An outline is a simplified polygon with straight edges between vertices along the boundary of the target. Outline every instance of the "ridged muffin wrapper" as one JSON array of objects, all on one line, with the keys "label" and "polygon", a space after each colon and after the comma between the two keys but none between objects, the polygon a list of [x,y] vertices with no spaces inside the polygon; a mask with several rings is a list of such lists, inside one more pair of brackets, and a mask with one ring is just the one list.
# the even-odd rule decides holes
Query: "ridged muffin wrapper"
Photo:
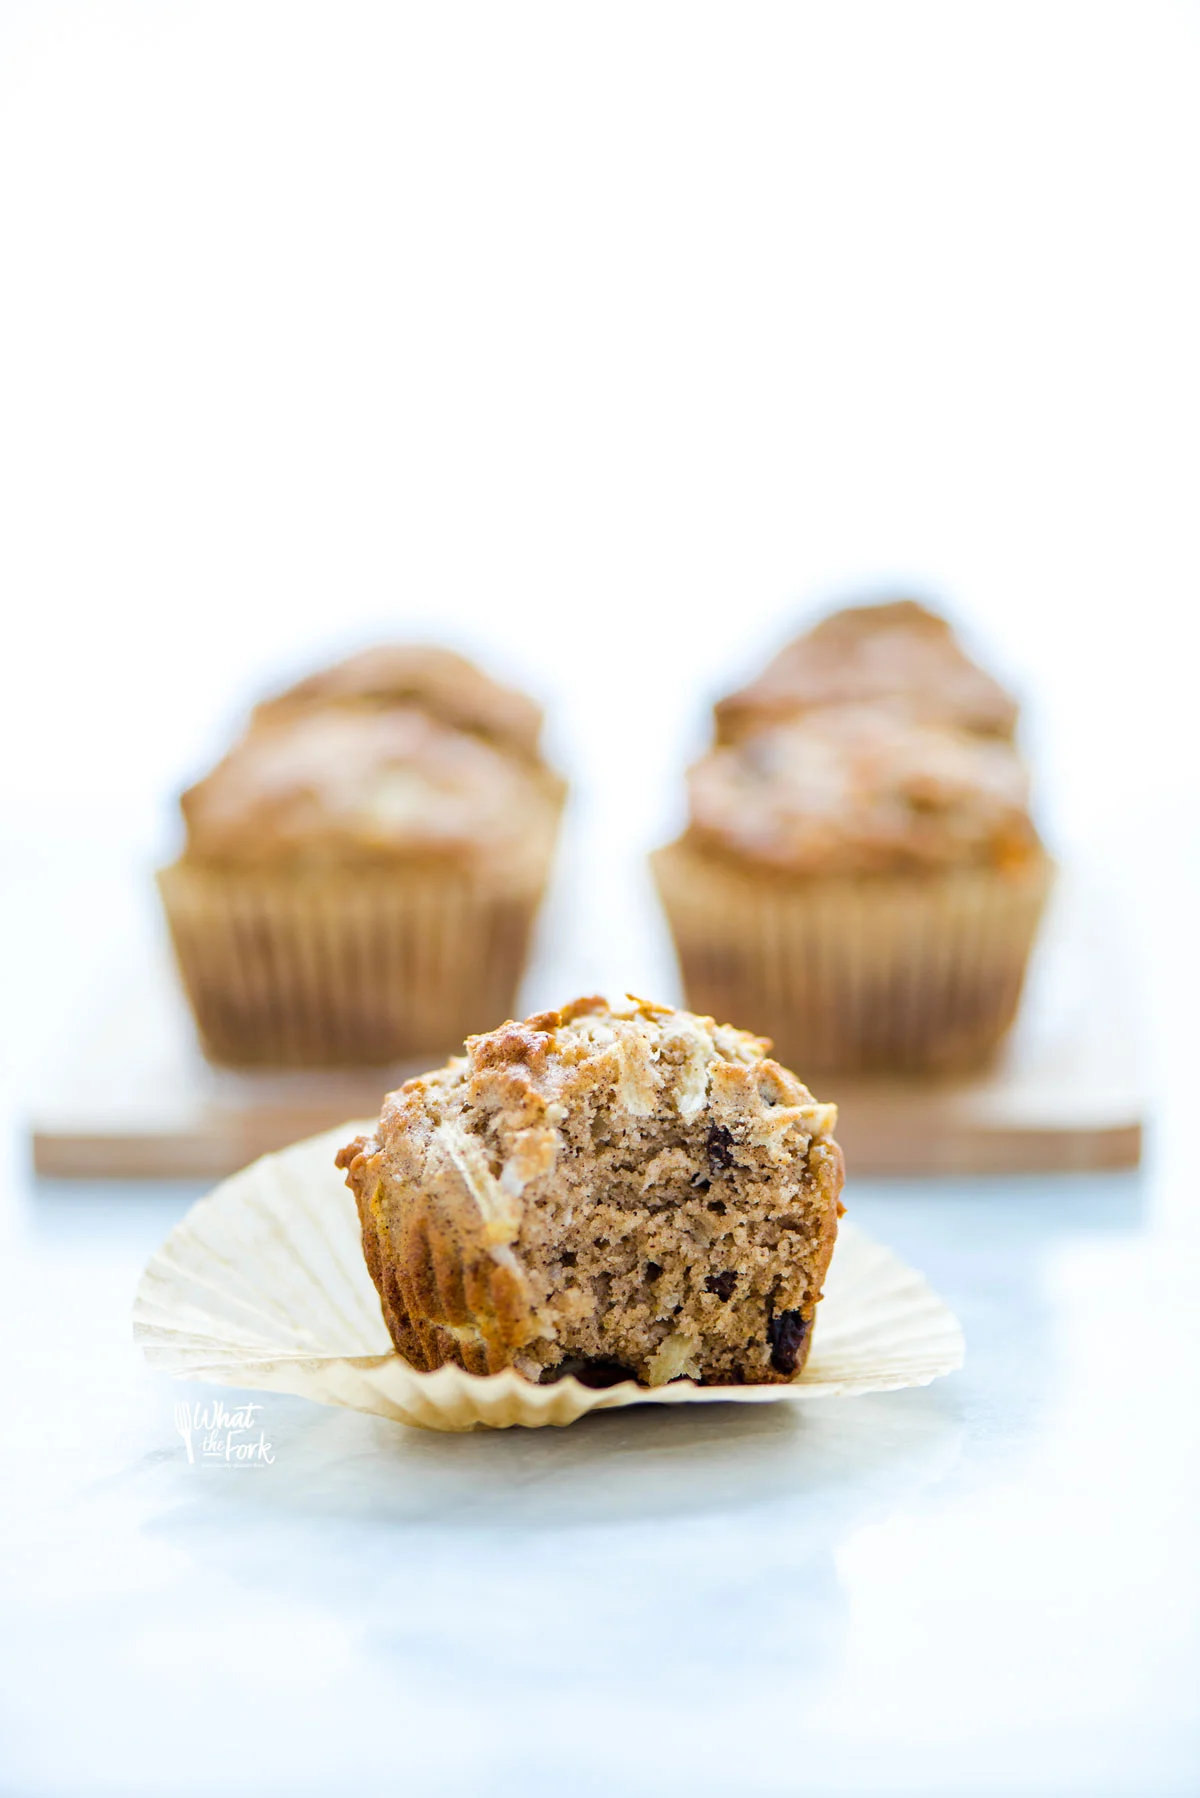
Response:
[{"label": "ridged muffin wrapper", "polygon": [[686,1380],[647,1390],[629,1382],[603,1389],[588,1388],[570,1376],[552,1385],[534,1385],[511,1370],[484,1378],[447,1365],[430,1374],[416,1371],[394,1351],[362,1253],[355,1203],[333,1161],[338,1147],[374,1125],[350,1123],[258,1161],[220,1185],[191,1209],[145,1268],[136,1297],[132,1327],[150,1365],[181,1379],[289,1393],[441,1431],[569,1424],[590,1411],[637,1404],[760,1403],[868,1393],[924,1385],[962,1365],[963,1337],[955,1317],[917,1273],[849,1223],[841,1226],[806,1365],[793,1383],[701,1387]]},{"label": "ridged muffin wrapper", "polygon": [[502,878],[457,867],[290,873],[211,868],[179,861],[157,875],[178,966],[207,1056],[230,1065],[321,1066],[382,1065],[424,1054],[440,1055],[460,1047],[464,1037],[512,1015],[549,864],[549,855]]},{"label": "ridged muffin wrapper", "polygon": [[657,852],[651,863],[676,942],[688,1008],[769,1036],[778,1060],[799,1068],[806,1079],[817,1073],[960,1073],[983,1067],[1015,1020],[1031,950],[1054,875],[1053,863],[1043,855],[1016,869],[971,868],[931,874],[796,878],[738,866],[679,842]]}]

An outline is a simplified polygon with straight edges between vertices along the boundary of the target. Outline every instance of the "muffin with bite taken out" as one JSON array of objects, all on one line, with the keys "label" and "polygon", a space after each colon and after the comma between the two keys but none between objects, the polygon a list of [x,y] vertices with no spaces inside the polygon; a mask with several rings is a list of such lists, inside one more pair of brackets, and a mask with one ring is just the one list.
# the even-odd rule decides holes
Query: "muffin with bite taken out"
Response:
[{"label": "muffin with bite taken out", "polygon": [[817,1101],[761,1040],[707,1018],[633,999],[621,1008],[590,997],[469,1039],[464,1056],[388,1095],[375,1130],[345,1146],[338,1157],[359,1210],[365,1255],[395,1347],[416,1369],[452,1364],[481,1375],[509,1369],[542,1384],[570,1375],[596,1386],[629,1379],[654,1387],[682,1377],[709,1384],[778,1382],[795,1378],[804,1365],[837,1229],[844,1165],[833,1134],[837,1108]]}]

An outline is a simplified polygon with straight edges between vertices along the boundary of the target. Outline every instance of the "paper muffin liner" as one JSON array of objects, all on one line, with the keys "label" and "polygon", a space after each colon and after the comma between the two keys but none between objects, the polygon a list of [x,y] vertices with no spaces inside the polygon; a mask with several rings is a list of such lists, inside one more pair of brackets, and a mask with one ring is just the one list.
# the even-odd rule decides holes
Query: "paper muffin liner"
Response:
[{"label": "paper muffin liner", "polygon": [[544,880],[533,874],[520,885],[490,891],[484,877],[450,869],[290,874],[201,868],[182,861],[159,872],[158,881],[182,979],[207,1056],[222,1064],[320,1067],[382,1065],[425,1054],[439,1056],[460,1046],[465,1036],[512,1015]]},{"label": "paper muffin liner", "polygon": [[1043,856],[1020,870],[966,869],[931,875],[794,879],[737,868],[676,842],[651,857],[658,887],[673,932],[689,1008],[771,1037],[776,1057],[808,1078],[811,1073],[959,1073],[985,1064],[1015,1020],[1028,961],[1053,876],[1053,864]]},{"label": "paper muffin liner", "polygon": [[640,1404],[759,1403],[862,1394],[923,1385],[960,1367],[965,1347],[958,1322],[917,1273],[849,1223],[842,1223],[805,1367],[792,1383],[702,1387],[685,1380],[649,1390],[630,1382],[604,1389],[587,1388],[570,1376],[550,1386],[533,1385],[511,1371],[481,1377],[450,1366],[418,1373],[393,1349],[363,1256],[354,1201],[333,1161],[338,1147],[373,1124],[351,1123],[258,1160],[194,1206],[147,1265],[137,1292],[132,1327],[150,1365],[182,1379],[285,1392],[441,1431],[569,1424],[590,1411]]}]

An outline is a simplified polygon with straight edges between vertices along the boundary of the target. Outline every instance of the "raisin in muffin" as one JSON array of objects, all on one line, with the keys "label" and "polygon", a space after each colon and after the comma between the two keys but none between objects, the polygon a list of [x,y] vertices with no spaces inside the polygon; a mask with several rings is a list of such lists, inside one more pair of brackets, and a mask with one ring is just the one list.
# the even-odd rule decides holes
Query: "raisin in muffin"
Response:
[{"label": "raisin in muffin", "polygon": [[1017,718],[1017,704],[992,677],[966,655],[947,622],[912,599],[848,608],[830,615],[785,647],[754,681],[715,705],[717,742],[730,744],[765,726],[825,708],[866,703],[884,707],[919,723],[941,724],[980,734],[1011,738]]},{"label": "raisin in muffin", "polygon": [[[356,695],[342,669],[331,671],[324,700],[320,677],[259,709],[245,735],[211,773],[182,796],[186,850],[158,876],[177,958],[206,1052],[217,1062],[297,1066],[379,1065],[446,1050],[513,1004],[552,855],[564,787],[536,753],[536,707],[503,689],[489,711],[487,677],[454,659],[414,652],[408,680],[362,682]],[[388,666],[394,677],[409,652],[398,651]]]},{"label": "raisin in muffin", "polygon": [[1028,776],[1011,742],[917,721],[887,707],[822,707],[715,748],[690,772],[690,822],[682,838],[654,856],[655,873],[676,941],[689,1005],[743,1019],[772,1036],[783,1059],[822,1072],[962,1071],[985,1063],[1012,1023],[1052,870],[1028,812]]},{"label": "raisin in muffin", "polygon": [[768,1057],[768,1043],[710,1019],[633,999],[624,1009],[591,997],[469,1039],[466,1055],[388,1095],[375,1134],[355,1139],[336,1158],[357,1201],[367,1261],[395,1347],[413,1366],[426,1371],[450,1362],[480,1375],[510,1367],[541,1383],[571,1373],[594,1385],[631,1377],[652,1387],[683,1376],[709,1383],[777,1382],[794,1378],[804,1363],[841,1212],[842,1157],[832,1137],[837,1108],[817,1103],[793,1074]]}]

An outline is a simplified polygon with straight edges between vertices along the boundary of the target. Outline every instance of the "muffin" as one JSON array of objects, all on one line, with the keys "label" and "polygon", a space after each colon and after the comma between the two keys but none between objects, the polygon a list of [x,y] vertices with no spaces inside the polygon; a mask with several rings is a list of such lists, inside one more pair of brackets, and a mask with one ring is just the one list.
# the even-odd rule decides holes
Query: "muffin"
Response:
[{"label": "muffin", "polygon": [[[537,707],[441,652],[379,651],[305,684],[258,709],[245,735],[213,771],[181,797],[187,847],[158,878],[182,977],[207,1055],[236,1065],[315,1066],[380,1065],[446,1051],[489,1020],[512,1010],[553,849],[564,787],[536,753]],[[424,679],[353,685],[344,671],[383,666],[393,675],[406,660]]]},{"label": "muffin", "polygon": [[457,653],[436,646],[395,644],[370,647],[258,704],[253,713],[254,724],[269,724],[293,718],[303,712],[327,708],[386,709],[398,706],[415,706],[455,729],[474,734],[535,765],[540,763],[541,708],[525,694],[497,682]]},{"label": "muffin", "polygon": [[715,708],[717,742],[730,744],[767,725],[833,706],[877,704],[919,723],[940,724],[988,736],[1012,737],[1017,715],[1016,701],[964,653],[947,621],[909,599],[845,609],[826,618],[786,647],[751,684],[718,702]]},{"label": "muffin", "polygon": [[766,1383],[793,1379],[803,1366],[840,1216],[843,1163],[831,1134],[837,1117],[769,1055],[767,1042],[707,1018],[636,1000],[617,1010],[599,998],[588,998],[469,1039],[466,1055],[388,1095],[374,1134],[353,1140],[337,1157],[359,1210],[365,1256],[395,1348],[418,1370],[454,1364],[481,1375],[509,1368],[543,1384],[569,1374],[598,1386],[630,1378],[652,1387],[683,1377],[706,1383]]},{"label": "muffin", "polygon": [[1028,812],[1028,775],[1010,741],[914,719],[899,707],[835,706],[811,710],[713,749],[689,772],[690,818],[684,836],[652,858],[656,879],[672,927],[689,1005],[719,1015],[733,1015],[772,1037],[782,1060],[823,1072],[960,1072],[985,1064],[1013,1021],[1052,870]]}]

